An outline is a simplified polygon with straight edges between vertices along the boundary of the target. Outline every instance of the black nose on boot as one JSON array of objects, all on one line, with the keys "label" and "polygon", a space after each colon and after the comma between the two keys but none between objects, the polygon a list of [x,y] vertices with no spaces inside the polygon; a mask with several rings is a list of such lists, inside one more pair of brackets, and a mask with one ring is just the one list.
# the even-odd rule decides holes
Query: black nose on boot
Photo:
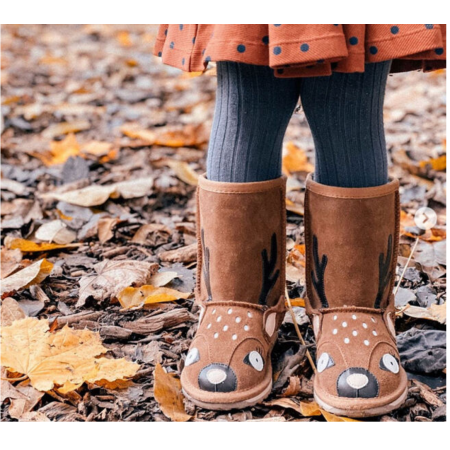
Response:
[{"label": "black nose on boot", "polygon": [[235,373],[228,365],[216,363],[213,363],[202,369],[198,377],[199,387],[203,390],[213,392],[231,392],[236,390],[237,385],[237,381]]},{"label": "black nose on boot", "polygon": [[373,374],[364,368],[350,368],[341,373],[338,379],[337,388],[339,397],[358,398],[372,398],[378,396],[378,384],[377,380]]}]

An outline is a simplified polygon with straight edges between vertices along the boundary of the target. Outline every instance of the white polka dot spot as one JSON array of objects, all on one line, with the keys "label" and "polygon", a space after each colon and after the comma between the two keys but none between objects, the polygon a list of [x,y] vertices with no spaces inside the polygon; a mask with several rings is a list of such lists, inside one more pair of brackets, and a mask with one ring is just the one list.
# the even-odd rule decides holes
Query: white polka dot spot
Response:
[{"label": "white polka dot spot", "polygon": [[217,339],[219,335],[219,334],[217,331],[214,335],[214,338]]},{"label": "white polka dot spot", "polygon": [[232,337],[233,340],[236,340],[237,339],[237,335],[235,334],[233,334]]},{"label": "white polka dot spot", "polygon": [[343,322],[342,325],[342,327],[346,328],[347,326],[347,322]]},{"label": "white polka dot spot", "polygon": [[357,319],[357,316],[356,315],[352,315],[352,319],[355,320]]},{"label": "white polka dot spot", "polygon": [[227,331],[229,327],[227,326],[229,325],[225,325],[223,328],[223,331]]},{"label": "white polka dot spot", "polygon": [[227,312],[228,314],[232,314],[232,308],[229,308]]},{"label": "white polka dot spot", "polygon": [[376,319],[372,317],[371,316],[371,321],[374,323],[376,323]]},{"label": "white polka dot spot", "polygon": [[235,321],[236,323],[240,323],[241,322],[241,318],[240,317],[236,317]]},{"label": "white polka dot spot", "polygon": [[249,331],[249,326],[247,325],[245,325],[244,328],[245,331]]},{"label": "white polka dot spot", "polygon": [[207,326],[207,329],[210,329],[212,325],[210,322]]},{"label": "white polka dot spot", "polygon": [[352,332],[353,336],[357,336],[358,334],[359,333],[355,330]]},{"label": "white polka dot spot", "polygon": [[220,322],[222,318],[221,316],[218,316],[216,320],[218,321],[216,322]]},{"label": "white polka dot spot", "polygon": [[375,330],[371,333],[375,336],[379,335],[378,334]]},{"label": "white polka dot spot", "polygon": [[337,320],[337,316],[336,314],[333,318],[333,320]]},{"label": "white polka dot spot", "polygon": [[368,340],[364,340],[364,344],[367,346],[369,346],[370,342]]},{"label": "white polka dot spot", "polygon": [[249,318],[252,318],[253,316],[251,312],[248,312],[247,315]]},{"label": "white polka dot spot", "polygon": [[362,324],[363,328],[367,329],[367,325],[368,324],[364,323]]},{"label": "white polka dot spot", "polygon": [[350,339],[349,338],[345,338],[344,341],[344,343],[348,344],[350,341]]},{"label": "white polka dot spot", "polygon": [[333,329],[332,333],[335,335],[339,332],[338,331],[337,329]]},{"label": "white polka dot spot", "polygon": [[216,313],[216,309],[213,309],[212,314],[215,314]]}]

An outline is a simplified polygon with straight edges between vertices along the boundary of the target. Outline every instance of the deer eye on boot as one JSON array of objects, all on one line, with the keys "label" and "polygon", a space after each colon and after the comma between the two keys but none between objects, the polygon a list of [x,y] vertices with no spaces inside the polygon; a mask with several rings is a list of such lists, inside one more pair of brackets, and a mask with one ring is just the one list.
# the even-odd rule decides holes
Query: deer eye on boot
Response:
[{"label": "deer eye on boot", "polygon": [[188,353],[185,361],[185,365],[186,367],[191,365],[200,360],[200,356],[199,352],[197,348],[191,348]]},{"label": "deer eye on boot", "polygon": [[249,365],[259,372],[263,370],[264,366],[264,362],[263,358],[259,352],[257,351],[251,351],[250,353],[245,356],[244,360],[243,360],[245,364]]},{"label": "deer eye on boot", "polygon": [[335,365],[335,363],[331,357],[328,353],[324,352],[325,353],[322,353],[317,363],[317,371],[320,373],[324,371],[326,369]]},{"label": "deer eye on boot", "polygon": [[380,362],[380,368],[383,370],[391,372],[395,374],[399,373],[399,363],[397,359],[393,355],[389,354],[384,354],[381,359]]}]

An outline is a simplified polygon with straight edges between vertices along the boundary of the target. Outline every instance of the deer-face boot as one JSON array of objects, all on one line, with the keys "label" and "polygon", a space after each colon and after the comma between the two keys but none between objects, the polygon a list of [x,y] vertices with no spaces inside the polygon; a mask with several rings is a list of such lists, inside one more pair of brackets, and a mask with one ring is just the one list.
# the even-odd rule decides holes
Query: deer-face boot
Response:
[{"label": "deer-face boot", "polygon": [[398,181],[393,181],[385,185],[367,188],[342,188],[323,185],[316,182],[309,176],[305,198],[305,223],[307,291],[308,295],[307,310],[312,322],[317,342],[317,369],[314,383],[315,399],[322,408],[330,412],[351,417],[364,417],[384,414],[400,406],[404,402],[407,392],[407,376],[401,365],[396,344],[394,323],[395,319],[393,288],[397,258],[399,227],[399,204]]},{"label": "deer-face boot", "polygon": [[197,215],[198,253],[196,299],[201,309],[198,329],[187,355],[181,377],[183,392],[197,406],[215,410],[226,410],[254,405],[270,394],[272,385],[271,353],[285,310],[284,288],[285,272],[285,178],[280,178],[263,182],[229,183],[211,181],[202,176],[199,180],[197,195]]}]

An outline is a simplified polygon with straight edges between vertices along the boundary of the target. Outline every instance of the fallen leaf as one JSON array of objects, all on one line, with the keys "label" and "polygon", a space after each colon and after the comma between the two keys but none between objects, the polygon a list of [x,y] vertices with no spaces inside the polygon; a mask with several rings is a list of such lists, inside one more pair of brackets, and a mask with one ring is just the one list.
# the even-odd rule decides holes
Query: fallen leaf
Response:
[{"label": "fallen leaf", "polygon": [[404,310],[404,314],[408,315],[408,316],[420,319],[424,319],[436,321],[442,324],[446,324],[446,303],[439,305],[433,304],[428,308],[424,308],[410,305]]},{"label": "fallen leaf", "polygon": [[72,122],[64,122],[50,125],[42,134],[43,137],[47,139],[52,139],[57,136],[76,132],[88,129],[91,127],[89,121],[80,119],[81,120],[76,120]]},{"label": "fallen leaf", "polygon": [[13,418],[20,420],[24,415],[32,411],[32,410],[37,404],[40,400],[43,397],[44,393],[37,390],[31,386],[18,386],[16,389],[23,394],[24,394],[25,398],[19,398],[11,400],[11,404],[9,408],[9,415]]},{"label": "fallen leaf", "polygon": [[5,243],[6,247],[10,249],[20,249],[24,253],[41,252],[45,252],[57,249],[72,248],[78,247],[82,244],[77,243],[73,244],[63,244],[43,243],[39,243],[32,241],[19,238],[6,238]]},{"label": "fallen leaf", "polygon": [[41,153],[33,153],[33,155],[39,158],[46,166],[50,166],[65,163],[70,157],[74,157],[80,154],[80,146],[74,134],[71,133],[61,141],[54,141],[50,143],[50,151]]},{"label": "fallen leaf", "polygon": [[86,275],[82,277],[79,282],[80,286],[79,295],[79,299],[76,306],[79,307],[84,305],[88,297],[92,296],[96,301],[101,301],[108,297],[112,296],[116,297],[119,292],[125,288],[134,285],[142,285],[148,282],[150,278],[158,269],[158,264],[141,261],[125,260],[112,261],[107,260],[94,265],[95,274]]},{"label": "fallen leaf", "polygon": [[308,159],[304,151],[298,147],[292,142],[288,142],[283,152],[282,165],[282,172],[287,176],[291,175],[291,173],[301,171],[310,172],[314,172],[314,166],[308,162]]},{"label": "fallen leaf", "polygon": [[121,220],[117,218],[103,217],[98,220],[98,233],[99,241],[103,244],[109,240],[114,237],[113,229],[117,224],[121,222]]},{"label": "fallen leaf", "polygon": [[199,176],[186,162],[177,160],[166,160],[166,164],[174,171],[176,176],[181,180],[186,183],[193,186],[197,186],[198,182],[198,178]]},{"label": "fallen leaf", "polygon": [[436,158],[432,158],[428,160],[420,161],[419,163],[419,167],[424,168],[428,166],[437,171],[442,171],[446,170],[446,154],[444,154]]},{"label": "fallen leaf", "polygon": [[12,293],[26,288],[31,285],[41,283],[51,272],[53,268],[53,264],[48,261],[44,258],[19,271],[3,280],[1,284],[1,294],[8,293]]},{"label": "fallen leaf", "polygon": [[167,271],[163,272],[159,272],[153,275],[150,280],[150,284],[156,287],[161,287],[166,285],[176,278],[178,277],[178,273],[173,271]]},{"label": "fallen leaf", "polygon": [[61,330],[50,334],[48,320],[40,320],[33,318],[26,318],[15,322],[11,326],[3,327],[1,331],[2,341],[1,364],[11,371],[19,373],[29,378],[31,385],[39,391],[48,391],[56,385],[65,387],[65,393],[79,386],[84,382],[96,383],[95,381],[105,379],[110,381],[134,376],[140,366],[123,359],[96,358],[100,355],[105,353],[109,350],[102,345],[99,334],[86,329],[80,330],[73,330],[66,326]]},{"label": "fallen leaf", "polygon": [[173,374],[167,373],[159,363],[155,366],[154,377],[154,396],[160,407],[164,415],[174,421],[179,422],[185,422],[191,419],[191,416],[186,413],[184,406],[180,380]]},{"label": "fallen leaf", "polygon": [[296,411],[302,415],[306,417],[314,416],[318,416],[322,415],[319,406],[314,402],[300,402],[290,398],[277,398],[270,401],[264,403],[265,405],[270,406],[278,406],[284,408],[292,409]]},{"label": "fallen leaf", "polygon": [[76,190],[60,193],[46,193],[41,196],[46,199],[55,199],[75,205],[87,207],[100,205],[106,202],[110,197],[115,198],[121,197],[128,199],[142,197],[150,194],[153,186],[153,179],[149,177],[116,183],[109,185],[95,185]]},{"label": "fallen leaf", "polygon": [[39,240],[51,243],[52,242],[63,245],[71,243],[76,239],[76,233],[68,228],[66,224],[60,220],[53,220],[42,225],[35,233],[35,237]]},{"label": "fallen leaf", "polygon": [[16,300],[10,297],[6,297],[2,302],[1,309],[1,326],[6,326],[11,325],[13,321],[22,319],[26,317],[25,313]]},{"label": "fallen leaf", "polygon": [[342,416],[338,416],[321,409],[322,414],[328,423],[329,422],[361,422],[361,421]]},{"label": "fallen leaf", "polygon": [[296,204],[289,199],[287,198],[285,199],[286,205],[286,210],[294,213],[298,215],[303,216],[304,214],[304,207],[301,205]]},{"label": "fallen leaf", "polygon": [[173,250],[167,251],[162,252],[158,255],[161,261],[168,262],[194,262],[197,258],[197,244],[195,243],[190,245],[178,248]]},{"label": "fallen leaf", "polygon": [[145,285],[138,288],[128,287],[122,290],[118,295],[118,300],[124,309],[128,309],[144,305],[175,301],[179,299],[185,299],[189,297],[191,293],[184,293],[173,289],[161,287],[157,287],[150,285]]},{"label": "fallen leaf", "polygon": [[160,232],[169,235],[171,234],[171,230],[167,226],[159,224],[146,224],[141,226],[135,234],[132,239],[132,243],[137,243],[143,245],[145,245],[148,234],[155,232]]},{"label": "fallen leaf", "polygon": [[2,248],[1,253],[1,279],[2,279],[8,276],[19,268],[21,268],[20,263],[22,259],[22,252],[18,249],[14,249]]},{"label": "fallen leaf", "polygon": [[130,123],[132,124],[126,124],[121,127],[120,130],[123,134],[133,139],[139,139],[145,141],[149,145],[153,145],[156,140],[156,134],[152,131],[145,129],[141,128],[139,125]]}]

